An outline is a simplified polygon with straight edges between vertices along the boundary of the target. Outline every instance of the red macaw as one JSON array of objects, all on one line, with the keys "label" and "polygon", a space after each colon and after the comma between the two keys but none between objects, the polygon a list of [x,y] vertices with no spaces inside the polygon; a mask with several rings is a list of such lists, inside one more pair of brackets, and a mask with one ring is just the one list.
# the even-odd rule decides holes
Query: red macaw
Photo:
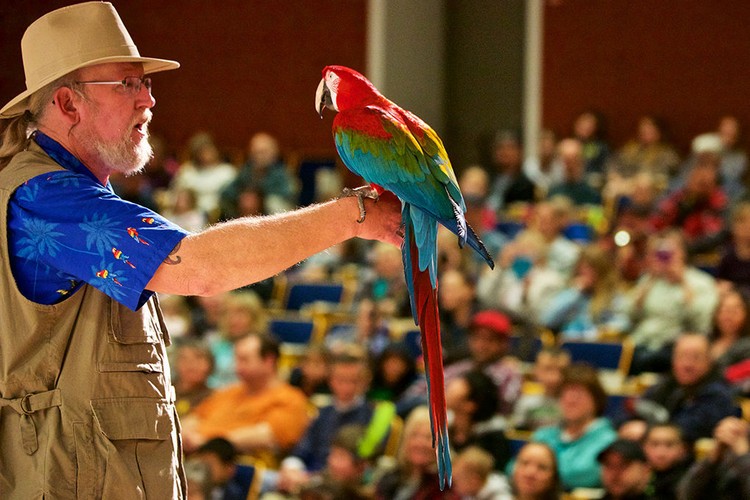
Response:
[{"label": "red macaw", "polygon": [[315,100],[316,111],[322,115],[324,106],[338,113],[333,122],[333,133],[338,153],[348,168],[369,183],[369,188],[358,188],[360,222],[365,216],[362,196],[375,197],[387,189],[402,201],[402,221],[404,225],[403,260],[414,320],[419,325],[428,386],[433,440],[437,458],[441,489],[451,482],[451,466],[448,438],[437,293],[437,240],[438,222],[458,236],[459,246],[467,243],[481,255],[490,267],[494,269],[494,262],[483,244],[465,220],[465,204],[442,141],[430,126],[412,113],[401,108],[386,98],[360,73],[344,66],[327,66],[322,73],[323,77],[317,89]]}]

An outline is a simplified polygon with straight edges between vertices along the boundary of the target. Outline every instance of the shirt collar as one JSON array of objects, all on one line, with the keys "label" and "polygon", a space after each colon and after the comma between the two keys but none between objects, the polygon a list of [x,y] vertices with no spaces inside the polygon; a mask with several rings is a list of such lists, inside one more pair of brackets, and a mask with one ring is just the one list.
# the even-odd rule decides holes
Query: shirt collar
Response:
[{"label": "shirt collar", "polygon": [[[98,184],[102,184],[93,173],[77,158],[56,141],[38,130],[33,133],[33,138],[38,145],[56,162],[66,169],[77,174],[88,176]],[[110,182],[108,181],[106,187],[111,191],[113,190]]]}]

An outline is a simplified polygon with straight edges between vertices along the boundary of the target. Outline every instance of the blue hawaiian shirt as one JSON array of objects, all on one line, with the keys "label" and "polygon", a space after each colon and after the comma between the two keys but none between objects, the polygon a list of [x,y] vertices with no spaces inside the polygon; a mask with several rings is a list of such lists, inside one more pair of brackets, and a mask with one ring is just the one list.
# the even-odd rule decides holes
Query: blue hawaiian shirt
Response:
[{"label": "blue hawaiian shirt", "polygon": [[154,293],[144,289],[159,266],[188,232],[149,209],[121,199],[113,192],[111,184],[104,185],[76,158],[58,143],[40,132],[36,132],[33,139],[51,158],[65,168],[32,178],[17,189],[10,199],[8,221],[9,245],[12,271],[20,291],[28,299],[39,304],[54,304],[62,301],[87,283],[133,310],[140,308]]}]

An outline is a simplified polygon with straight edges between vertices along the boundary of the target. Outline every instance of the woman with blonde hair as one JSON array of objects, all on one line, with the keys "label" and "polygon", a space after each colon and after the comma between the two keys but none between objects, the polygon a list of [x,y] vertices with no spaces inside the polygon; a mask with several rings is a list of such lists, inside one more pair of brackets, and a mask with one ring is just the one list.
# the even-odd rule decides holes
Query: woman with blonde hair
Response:
[{"label": "woman with blonde hair", "polygon": [[376,486],[375,498],[381,500],[405,500],[458,499],[457,495],[447,488],[443,492],[440,489],[434,450],[432,446],[432,439],[429,409],[425,406],[418,406],[411,411],[405,422],[401,441],[397,454],[395,467],[387,472],[377,481]]},{"label": "woman with blonde hair", "polygon": [[587,339],[594,339],[606,332],[625,332],[631,323],[625,309],[626,304],[617,269],[612,266],[613,256],[600,246],[593,244],[583,248],[573,275],[567,287],[554,296],[540,318],[541,323],[546,327],[562,334],[564,338]]}]

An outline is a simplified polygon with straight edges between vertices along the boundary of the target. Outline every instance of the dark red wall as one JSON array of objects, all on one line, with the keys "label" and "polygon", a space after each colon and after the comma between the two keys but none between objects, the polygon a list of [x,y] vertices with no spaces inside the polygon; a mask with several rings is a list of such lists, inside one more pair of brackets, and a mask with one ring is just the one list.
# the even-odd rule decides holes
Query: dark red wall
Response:
[{"label": "dark red wall", "polygon": [[[250,134],[265,129],[279,137],[286,151],[334,151],[330,128],[330,115],[322,122],[314,111],[314,94],[324,65],[341,64],[364,70],[365,56],[366,0],[284,0],[187,0],[179,1],[113,0],[114,4],[142,55],[179,60],[181,69],[154,75],[154,94],[157,100],[152,130],[165,136],[176,147],[181,147],[195,130],[210,130],[224,149],[244,149]],[[20,50],[20,39],[28,24],[41,15],[57,7],[77,3],[73,1],[14,1],[0,2],[0,101],[4,104],[25,89]]]},{"label": "dark red wall", "polygon": [[569,133],[572,120],[579,111],[592,106],[601,109],[609,119],[611,136],[615,144],[620,144],[633,134],[638,117],[646,113],[659,115],[665,119],[677,144],[685,153],[693,136],[715,127],[721,114],[730,113],[739,116],[746,126],[750,126],[750,2],[740,1],[665,0],[661,1],[629,0],[550,0],[545,7],[543,96],[544,123],[562,133]]}]

